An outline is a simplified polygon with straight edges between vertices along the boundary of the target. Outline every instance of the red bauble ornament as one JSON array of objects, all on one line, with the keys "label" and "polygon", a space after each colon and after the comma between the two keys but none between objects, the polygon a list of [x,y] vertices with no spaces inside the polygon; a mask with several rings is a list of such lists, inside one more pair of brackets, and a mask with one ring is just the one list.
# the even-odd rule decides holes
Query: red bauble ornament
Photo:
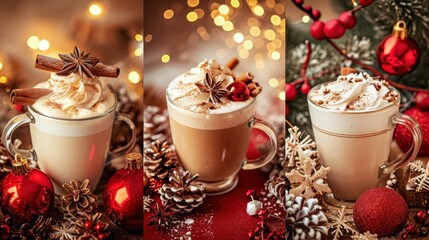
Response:
[{"label": "red bauble ornament", "polygon": [[269,146],[270,139],[266,133],[259,129],[258,129],[253,128],[252,131],[251,135],[250,140],[246,154],[246,158],[252,160],[257,159],[267,153]]},{"label": "red bauble ornament", "polygon": [[359,0],[360,5],[364,6],[364,7],[368,6],[372,4],[374,0]]},{"label": "red bauble ornament", "polygon": [[233,101],[245,101],[249,99],[250,95],[250,91],[246,84],[242,82],[234,81],[236,82],[234,82],[227,86],[227,90],[230,91],[231,94],[228,95],[228,98]]},{"label": "red bauble ornament", "polygon": [[336,39],[342,37],[345,33],[346,29],[345,27],[340,20],[336,19],[331,19],[333,20],[329,20],[325,25],[323,30],[324,34],[327,38],[334,39]]},{"label": "red bauble ornament", "polygon": [[304,82],[304,84],[302,84],[300,89],[303,94],[307,95],[311,88],[311,86],[308,82]]},{"label": "red bauble ornament", "polygon": [[310,33],[314,39],[319,40],[323,40],[325,38],[324,29],[325,23],[321,21],[314,21],[311,26],[310,29]]},{"label": "red bauble ornament", "polygon": [[357,20],[352,11],[345,11],[347,12],[343,12],[339,17],[339,20],[343,25],[346,29],[350,29],[354,27],[356,25],[357,21]]},{"label": "red bauble ornament", "polygon": [[143,227],[143,178],[142,155],[138,153],[130,153],[125,156],[126,162],[125,167],[117,171],[109,180],[106,186],[104,194],[104,205],[106,209],[106,212],[112,220],[114,222],[124,228],[131,231],[142,231]]},{"label": "red bauble ornament", "polygon": [[353,218],[357,227],[360,232],[366,232],[368,231],[381,237],[391,236],[396,234],[402,230],[406,223],[408,218],[408,207],[406,202],[398,192],[387,188],[381,187],[369,190],[360,195],[356,202],[353,211]]},{"label": "red bauble ornament", "polygon": [[429,110],[429,93],[425,92],[417,92],[415,96],[414,95],[414,100],[416,104],[416,107],[420,109],[421,110]]},{"label": "red bauble ornament", "polygon": [[418,223],[423,224],[426,220],[428,216],[427,212],[424,210],[420,210],[415,213],[414,218],[415,222]]},{"label": "red bauble ornament", "polygon": [[407,36],[407,32],[406,23],[403,21],[399,21],[395,24],[392,35],[388,36],[382,41],[378,47],[377,52],[377,59],[380,67],[386,72],[393,75],[400,75],[400,76],[408,74],[414,70],[418,64],[420,59],[420,50],[416,42],[412,39]]},{"label": "red bauble ornament", "polygon": [[[421,128],[422,132],[422,143],[418,155],[421,156],[429,155],[429,111],[423,111],[417,108],[416,106],[405,111],[404,114],[409,116],[416,120],[419,124]],[[397,125],[395,130],[394,137],[398,145],[404,152],[408,151],[411,147],[413,142],[412,134],[408,131],[406,127],[402,125]]]},{"label": "red bauble ornament", "polygon": [[292,101],[296,98],[297,94],[297,91],[294,85],[289,83],[286,83],[285,86],[286,101]]},{"label": "red bauble ornament", "polygon": [[53,207],[55,199],[55,192],[51,181],[47,175],[39,170],[35,169],[31,169],[26,160],[19,155],[17,155],[13,163],[13,170],[4,177],[1,183],[1,204],[3,212],[11,216],[14,223],[19,224],[29,223],[36,219],[41,215],[45,215],[51,211]]}]

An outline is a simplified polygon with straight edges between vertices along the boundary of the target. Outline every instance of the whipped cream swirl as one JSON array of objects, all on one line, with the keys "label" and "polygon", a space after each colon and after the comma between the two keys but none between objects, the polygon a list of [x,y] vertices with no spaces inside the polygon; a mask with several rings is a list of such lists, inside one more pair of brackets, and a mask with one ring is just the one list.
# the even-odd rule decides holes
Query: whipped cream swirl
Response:
[{"label": "whipped cream swirl", "polygon": [[168,95],[171,101],[177,106],[181,108],[192,112],[213,114],[227,112],[239,109],[248,104],[254,98],[250,97],[247,101],[241,102],[233,102],[226,98],[222,98],[222,103],[218,103],[214,104],[209,102],[209,94],[199,90],[195,83],[203,83],[207,72],[209,73],[213,80],[217,82],[220,81],[224,81],[221,88],[225,88],[234,81],[235,76],[231,70],[227,67],[221,66],[216,60],[212,59],[208,60],[206,59],[199,63],[198,66],[191,69],[187,72],[179,76],[170,83],[167,89]]},{"label": "whipped cream swirl", "polygon": [[54,91],[50,94],[37,100],[33,107],[40,112],[48,116],[62,118],[85,118],[92,117],[103,114],[112,108],[115,103],[115,97],[112,91],[108,88],[103,88],[101,81],[97,78],[90,79],[85,76],[81,79],[78,74],[73,73],[67,76],[60,76],[52,72],[50,78],[45,82],[43,82],[35,86],[35,88],[46,88]]},{"label": "whipped cream swirl", "polygon": [[330,82],[321,86],[319,90],[314,90],[309,93],[309,98],[315,103],[326,108],[347,111],[355,111],[377,109],[396,103],[397,105],[399,96],[397,92],[389,86],[389,83],[383,80],[382,81],[374,79],[364,72],[360,73],[352,73],[345,76],[339,76],[336,81]]}]

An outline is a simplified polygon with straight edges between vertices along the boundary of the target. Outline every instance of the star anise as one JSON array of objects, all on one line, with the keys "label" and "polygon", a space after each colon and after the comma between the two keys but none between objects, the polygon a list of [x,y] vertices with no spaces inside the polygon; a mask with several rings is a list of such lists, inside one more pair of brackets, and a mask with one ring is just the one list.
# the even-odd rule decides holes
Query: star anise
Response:
[{"label": "star anise", "polygon": [[171,217],[175,214],[169,209],[173,206],[172,204],[166,205],[161,208],[159,207],[158,203],[156,203],[155,207],[150,210],[153,214],[151,217],[151,219],[148,225],[150,226],[152,225],[156,225],[157,231],[160,227],[162,228],[167,227],[171,221]]},{"label": "star anise", "polygon": [[56,73],[59,75],[66,76],[74,72],[78,72],[81,78],[83,78],[83,74],[87,75],[90,78],[95,78],[95,77],[90,70],[99,62],[99,59],[95,57],[90,57],[89,55],[90,53],[85,54],[85,52],[80,50],[80,49],[75,46],[73,53],[67,54],[59,54],[59,56],[64,63],[63,67],[62,68],[59,72]]},{"label": "star anise", "polygon": [[221,81],[217,81],[217,82],[213,80],[209,73],[206,73],[206,76],[204,80],[204,84],[200,83],[195,83],[195,84],[199,89],[202,93],[203,92],[209,93],[209,101],[212,103],[222,103],[221,97],[226,97],[231,93],[226,89],[222,88],[222,85],[225,80]]}]

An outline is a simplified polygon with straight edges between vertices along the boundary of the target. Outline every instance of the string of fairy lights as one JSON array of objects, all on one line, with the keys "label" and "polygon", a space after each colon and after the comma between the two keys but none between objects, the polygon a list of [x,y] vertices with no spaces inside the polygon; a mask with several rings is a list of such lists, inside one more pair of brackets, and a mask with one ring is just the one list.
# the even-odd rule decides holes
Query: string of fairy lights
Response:
[{"label": "string of fairy lights", "polygon": [[[253,58],[255,67],[260,70],[264,69],[271,61],[276,62],[281,60],[285,53],[285,4],[283,1],[269,0],[262,1],[254,0],[230,0],[209,2],[197,0],[189,0],[173,4],[168,9],[163,9],[162,16],[165,21],[181,21],[184,23],[197,23],[200,25],[187,37],[187,43],[194,46],[199,40],[208,41],[215,36],[218,30],[228,33],[224,40],[224,47],[216,50],[216,57],[225,57],[226,53],[232,49],[236,51],[239,58],[244,60]],[[270,78],[268,82],[269,86],[278,90],[278,99],[285,100],[284,84],[284,76]],[[158,57],[163,64],[168,64],[173,58],[172,53],[165,52]],[[147,43],[151,42],[155,36],[147,32],[143,40]],[[178,53],[176,58],[181,59],[182,54]]]}]

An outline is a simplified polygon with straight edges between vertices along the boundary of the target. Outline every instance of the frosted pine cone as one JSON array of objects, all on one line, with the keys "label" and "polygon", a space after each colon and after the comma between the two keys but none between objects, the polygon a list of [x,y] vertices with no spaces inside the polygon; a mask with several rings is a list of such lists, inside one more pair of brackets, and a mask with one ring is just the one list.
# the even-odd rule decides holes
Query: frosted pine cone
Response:
[{"label": "frosted pine cone", "polygon": [[173,171],[173,172],[170,176],[169,181],[170,183],[163,184],[162,188],[158,190],[163,204],[175,204],[171,207],[171,211],[178,212],[182,211],[189,212],[194,208],[202,204],[203,200],[205,197],[204,188],[203,184],[193,182],[199,177],[197,173],[191,177],[189,171],[186,171],[184,175],[180,175],[177,171]]},{"label": "frosted pine cone", "polygon": [[280,200],[281,200],[282,204],[285,202],[285,198],[286,186],[289,185],[289,181],[287,180],[284,172],[280,171],[279,173],[269,179],[265,184],[265,188],[272,194]]},{"label": "frosted pine cone", "polygon": [[286,231],[288,235],[287,239],[292,239],[296,240],[301,239],[314,239],[318,240],[322,239],[322,235],[328,235],[328,220],[323,211],[322,212],[322,207],[318,204],[318,200],[314,198],[304,199],[303,197],[299,196],[295,198],[294,195],[290,194],[286,190]]},{"label": "frosted pine cone", "polygon": [[144,146],[150,146],[152,142],[159,140],[159,141],[170,140],[168,137],[170,135],[169,132],[168,114],[166,109],[162,110],[161,108],[154,106],[147,106],[144,110]]},{"label": "frosted pine cone", "polygon": [[144,170],[147,176],[151,178],[155,177],[159,179],[164,179],[168,177],[169,173],[172,169],[176,168],[177,163],[177,159],[174,151],[170,147],[169,143],[166,141],[155,141],[150,148],[146,148],[144,152]]}]

